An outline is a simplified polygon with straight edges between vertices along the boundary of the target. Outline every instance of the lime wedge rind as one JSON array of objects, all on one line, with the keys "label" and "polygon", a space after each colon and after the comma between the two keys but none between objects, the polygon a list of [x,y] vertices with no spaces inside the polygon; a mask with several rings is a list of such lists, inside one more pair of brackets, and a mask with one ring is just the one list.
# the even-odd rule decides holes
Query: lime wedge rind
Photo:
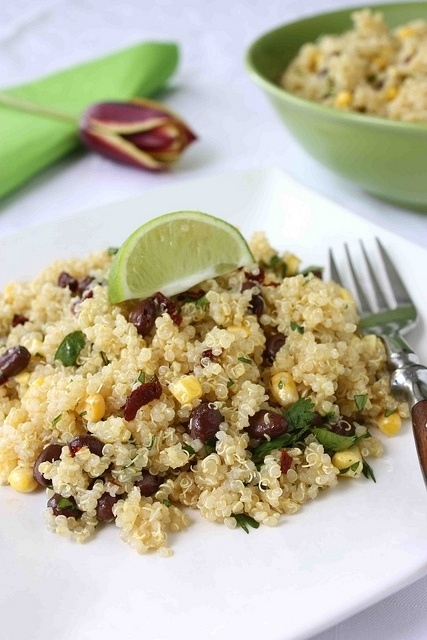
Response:
[{"label": "lime wedge rind", "polygon": [[136,298],[146,298],[158,291],[168,296],[183,292],[201,282],[210,278],[226,274],[240,267],[247,266],[255,262],[254,258],[246,241],[238,229],[224,220],[211,215],[197,211],[178,211],[165,214],[147,222],[134,231],[124,242],[115,256],[111,267],[108,286],[109,301],[113,304]]}]

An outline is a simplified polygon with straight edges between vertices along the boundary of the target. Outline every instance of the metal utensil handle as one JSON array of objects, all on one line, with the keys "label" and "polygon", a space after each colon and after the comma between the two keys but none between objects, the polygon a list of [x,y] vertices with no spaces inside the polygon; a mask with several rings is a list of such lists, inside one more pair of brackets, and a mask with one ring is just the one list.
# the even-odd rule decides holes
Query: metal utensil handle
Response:
[{"label": "metal utensil handle", "polygon": [[420,365],[413,365],[396,369],[391,376],[391,389],[393,394],[397,397],[403,398],[407,400],[411,409],[411,413],[414,435],[420,464],[427,485],[427,367]]},{"label": "metal utensil handle", "polygon": [[413,406],[411,411],[414,435],[419,459],[426,483],[427,483],[427,399],[418,402]]}]

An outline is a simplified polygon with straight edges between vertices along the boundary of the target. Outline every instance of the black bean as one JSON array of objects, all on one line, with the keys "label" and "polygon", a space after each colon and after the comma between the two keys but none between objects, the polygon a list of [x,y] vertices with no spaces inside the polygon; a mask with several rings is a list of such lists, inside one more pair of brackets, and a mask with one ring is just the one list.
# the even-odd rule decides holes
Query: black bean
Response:
[{"label": "black bean", "polygon": [[76,292],[78,288],[78,280],[67,272],[63,271],[58,277],[57,283],[59,287],[65,288],[69,288],[72,292]]},{"label": "black bean", "polygon": [[28,318],[26,316],[19,314],[14,314],[13,318],[12,319],[12,325],[13,327],[24,324],[27,322],[28,322]]},{"label": "black bean", "polygon": [[86,292],[88,291],[89,287],[94,280],[94,276],[86,276],[78,281],[77,286],[77,292],[81,295]]},{"label": "black bean", "polygon": [[68,497],[66,498],[57,493],[55,493],[49,500],[47,504],[48,507],[52,508],[54,516],[63,515],[67,517],[73,517],[77,519],[81,518],[83,512],[79,510],[73,497]]},{"label": "black bean", "polygon": [[212,404],[207,402],[203,402],[192,411],[189,426],[191,435],[194,439],[198,439],[205,442],[217,433],[220,425],[224,420],[221,412]]},{"label": "black bean", "polygon": [[112,496],[107,492],[104,492],[98,500],[96,509],[96,513],[98,520],[105,522],[110,522],[114,520],[114,515],[112,509],[114,505],[121,497],[120,495]]},{"label": "black bean", "polygon": [[51,480],[45,478],[39,469],[40,464],[47,462],[53,462],[58,459],[59,461],[62,450],[62,445],[55,443],[51,443],[45,447],[39,455],[34,464],[33,471],[33,476],[40,486],[51,486]]},{"label": "black bean", "polygon": [[288,427],[288,423],[284,416],[275,412],[266,410],[259,410],[254,415],[249,418],[249,425],[247,429],[249,434],[253,438],[260,439],[266,436],[273,438],[281,435],[287,431]]},{"label": "black bean", "polygon": [[255,315],[259,318],[262,314],[264,309],[264,301],[261,295],[257,294],[253,295],[250,301],[249,306],[253,313]]},{"label": "black bean", "polygon": [[267,338],[265,346],[264,355],[265,360],[269,363],[272,364],[278,351],[285,344],[286,338],[284,334],[280,332],[276,332],[278,333],[273,334]]},{"label": "black bean", "polygon": [[310,422],[310,426],[311,428],[318,427],[323,427],[325,423],[325,418],[319,413],[314,411],[312,420]]},{"label": "black bean", "polygon": [[19,373],[25,369],[30,361],[31,355],[29,351],[25,347],[20,345],[17,345],[10,348],[0,356],[0,384],[6,383],[7,379]]},{"label": "black bean", "polygon": [[77,436],[70,440],[68,444],[70,451],[73,457],[82,447],[87,447],[90,452],[100,457],[102,456],[102,450],[104,446],[104,443],[94,436],[89,434]]},{"label": "black bean", "polygon": [[153,298],[148,298],[139,302],[137,306],[129,313],[129,320],[136,328],[138,333],[143,336],[148,335],[154,326],[157,315],[157,307]]},{"label": "black bean", "polygon": [[338,435],[349,436],[351,437],[355,435],[355,426],[352,420],[346,417],[341,417],[337,423],[331,425],[331,430]]},{"label": "black bean", "polygon": [[163,481],[162,477],[151,474],[148,470],[142,470],[141,477],[136,480],[134,484],[138,487],[140,491],[142,496],[148,497],[156,493],[160,486]]}]

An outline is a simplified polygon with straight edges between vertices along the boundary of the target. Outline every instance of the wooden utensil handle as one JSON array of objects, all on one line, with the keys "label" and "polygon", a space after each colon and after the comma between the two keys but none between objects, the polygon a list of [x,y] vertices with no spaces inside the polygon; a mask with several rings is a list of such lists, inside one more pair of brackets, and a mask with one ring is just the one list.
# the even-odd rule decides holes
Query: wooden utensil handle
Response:
[{"label": "wooden utensil handle", "polygon": [[413,406],[411,411],[414,435],[415,438],[420,464],[427,484],[427,399],[418,402]]}]

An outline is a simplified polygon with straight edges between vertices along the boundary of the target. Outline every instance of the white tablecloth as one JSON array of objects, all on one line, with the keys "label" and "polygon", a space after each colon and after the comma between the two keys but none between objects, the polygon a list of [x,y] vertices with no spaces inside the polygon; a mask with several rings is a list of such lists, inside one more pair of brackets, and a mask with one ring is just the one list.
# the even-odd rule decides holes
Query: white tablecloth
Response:
[{"label": "white tablecloth", "polygon": [[[188,0],[184,3],[166,0],[45,0],[14,0],[14,3],[2,3],[0,27],[0,84],[5,88],[58,69],[147,39],[172,40],[180,44],[181,65],[164,100],[187,120],[199,136],[199,142],[188,149],[174,170],[166,175],[155,175],[116,165],[92,154],[65,160],[40,176],[0,204],[0,234],[45,221],[59,218],[75,211],[139,194],[149,189],[199,176],[217,174],[231,170],[274,165],[284,169],[298,180],[362,216],[422,246],[427,247],[427,214],[412,212],[377,200],[319,166],[302,151],[285,131],[263,96],[248,78],[243,61],[246,48],[262,31],[295,18],[322,10],[344,7],[342,0],[269,0],[216,1]],[[313,640],[423,640],[427,637],[427,577],[333,628],[316,635]],[[352,5],[363,4],[360,0],[353,0]]]}]

